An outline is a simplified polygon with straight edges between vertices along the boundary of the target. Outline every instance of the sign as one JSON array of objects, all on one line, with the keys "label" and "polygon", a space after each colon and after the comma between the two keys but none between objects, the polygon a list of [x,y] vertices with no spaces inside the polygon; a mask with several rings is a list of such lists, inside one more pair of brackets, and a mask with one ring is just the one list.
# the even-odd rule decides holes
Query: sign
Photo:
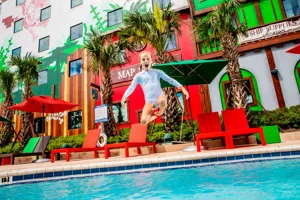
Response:
[{"label": "sign", "polygon": [[0,185],[3,185],[12,183],[12,176],[10,177],[4,177],[0,178],[1,182],[0,180]]},{"label": "sign", "polygon": [[238,36],[239,44],[256,41],[256,40],[260,40],[269,38],[287,33],[295,32],[300,30],[300,20],[296,20],[298,21],[286,21],[279,23],[277,23],[266,26],[260,28],[254,29],[248,31],[248,37],[242,36]]},{"label": "sign", "polygon": [[107,122],[108,120],[108,109],[107,104],[104,104],[100,106],[95,106],[95,123],[103,122]]},{"label": "sign", "polygon": [[64,112],[54,113],[55,114],[50,114],[50,116],[47,116],[46,119],[47,122],[51,120],[59,120],[59,124],[62,124],[64,120],[64,118],[63,120],[64,116],[68,113],[65,111]]},{"label": "sign", "polygon": [[138,64],[127,67],[121,67],[117,69],[113,70],[111,70],[112,85],[118,83],[132,80],[135,75],[139,72],[139,64]]},{"label": "sign", "polygon": [[45,117],[41,117],[39,118],[35,118],[34,121],[34,132],[37,134],[45,133]]}]

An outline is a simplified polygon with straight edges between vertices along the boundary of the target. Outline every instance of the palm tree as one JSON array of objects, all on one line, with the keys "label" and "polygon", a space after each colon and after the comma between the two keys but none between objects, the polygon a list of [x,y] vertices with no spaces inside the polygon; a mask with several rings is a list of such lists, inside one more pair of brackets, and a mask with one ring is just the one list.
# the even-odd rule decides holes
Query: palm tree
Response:
[{"label": "palm tree", "polygon": [[93,73],[100,74],[100,68],[103,73],[101,80],[101,86],[102,98],[103,103],[108,105],[108,122],[106,122],[104,127],[105,133],[109,136],[113,134],[117,130],[113,112],[112,107],[112,98],[113,94],[112,83],[110,72],[110,68],[121,63],[128,58],[125,52],[126,49],[132,51],[130,44],[125,40],[120,40],[117,42],[113,42],[111,36],[101,35],[100,31],[91,27],[90,31],[87,35],[87,39],[83,47],[87,50],[88,55],[90,56],[92,60],[91,69]]},{"label": "palm tree", "polygon": [[231,94],[234,108],[246,108],[247,106],[246,92],[244,90],[244,84],[243,82],[238,59],[239,59],[239,54],[237,48],[237,39],[239,35],[247,36],[247,25],[244,23],[238,26],[236,23],[236,19],[238,18],[237,9],[241,6],[238,0],[224,0],[223,2],[214,8],[212,12],[207,15],[204,19],[200,21],[200,24],[196,25],[195,31],[203,45],[209,45],[218,41],[220,42],[222,48],[223,58],[230,61],[228,64],[226,69],[230,79],[231,83]]},{"label": "palm tree", "polygon": [[[165,63],[170,61],[174,58],[168,53],[167,46],[168,42],[172,37],[172,33],[173,35],[176,30],[180,35],[181,33],[180,29],[181,19],[177,12],[171,10],[171,3],[163,10],[159,8],[158,4],[154,4],[154,8],[153,12],[147,12],[142,14],[137,11],[128,14],[124,20],[125,28],[122,28],[119,33],[120,38],[124,40],[128,39],[130,41],[134,44],[150,43],[156,50],[156,63]],[[166,110],[163,115],[165,122],[165,127],[167,131],[172,131],[174,125],[180,122],[181,111],[178,108],[178,103],[176,99],[176,90],[175,87],[163,89],[167,96],[167,106]]]},{"label": "palm tree", "polygon": [[[17,80],[20,82],[24,82],[24,86],[25,86],[24,90],[22,94],[22,100],[24,101],[26,100],[34,95],[32,91],[31,86],[35,85],[38,79],[38,68],[41,63],[36,56],[31,55],[31,53],[25,53],[27,54],[23,57],[19,56],[11,56],[10,60],[8,61],[8,65],[11,66],[17,66],[17,70],[16,74],[17,76]],[[22,112],[21,117],[21,121],[22,121],[20,134],[21,136],[21,149],[23,149],[32,135],[32,131],[31,128],[33,121],[33,113],[26,112]]]},{"label": "palm tree", "polygon": [[[3,114],[2,115],[6,118],[10,120],[12,120],[13,116],[13,111],[8,109],[8,107],[13,106],[13,102],[12,93],[13,89],[15,88],[17,84],[16,82],[16,78],[13,72],[9,71],[9,69],[7,68],[3,68],[0,72],[0,89],[5,95],[5,99],[3,103],[2,104],[2,109]],[[3,147],[7,145],[11,140],[14,134],[14,130],[13,130],[11,125],[5,124],[1,130],[0,135],[0,147]]]}]

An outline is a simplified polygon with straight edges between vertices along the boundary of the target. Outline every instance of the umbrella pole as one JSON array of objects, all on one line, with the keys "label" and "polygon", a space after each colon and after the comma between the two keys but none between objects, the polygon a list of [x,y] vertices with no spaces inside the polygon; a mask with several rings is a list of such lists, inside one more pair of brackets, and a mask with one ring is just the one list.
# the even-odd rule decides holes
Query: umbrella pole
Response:
[{"label": "umbrella pole", "polygon": [[[42,159],[44,156],[44,140],[43,142],[44,138],[42,135]],[[44,109],[45,107],[43,103],[42,108],[43,113],[42,118],[44,118]],[[41,125],[46,125],[44,124],[43,124]]]},{"label": "umbrella pole", "polygon": [[[195,136],[194,132],[193,119],[191,106],[190,97],[188,100],[189,108],[190,112],[189,113],[191,122],[190,125],[192,129],[193,137],[193,142],[195,146]],[[188,94],[189,92],[189,86],[187,84],[187,79],[186,82],[187,88]]]}]

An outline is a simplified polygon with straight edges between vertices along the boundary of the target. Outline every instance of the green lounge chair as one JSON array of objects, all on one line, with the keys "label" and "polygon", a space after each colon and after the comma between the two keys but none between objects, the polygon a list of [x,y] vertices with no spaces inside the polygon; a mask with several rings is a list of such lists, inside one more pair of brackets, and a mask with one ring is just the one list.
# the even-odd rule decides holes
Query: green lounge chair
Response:
[{"label": "green lounge chair", "polygon": [[42,154],[45,150],[49,142],[51,137],[49,136],[42,136],[44,137],[40,137],[30,138],[30,139],[22,152],[22,153],[3,154],[0,155],[0,165],[6,165],[10,164],[13,165],[14,163],[14,158],[17,157],[33,156],[37,156],[42,155]]}]

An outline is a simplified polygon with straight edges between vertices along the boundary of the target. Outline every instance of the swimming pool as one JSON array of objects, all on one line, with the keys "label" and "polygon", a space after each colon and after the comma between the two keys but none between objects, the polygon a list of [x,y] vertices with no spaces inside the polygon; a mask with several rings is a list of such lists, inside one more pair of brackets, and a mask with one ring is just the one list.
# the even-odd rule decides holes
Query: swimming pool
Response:
[{"label": "swimming pool", "polygon": [[33,199],[117,199],[215,199],[295,199],[300,196],[300,159],[286,159],[279,160],[218,165],[199,167],[137,173],[97,176],[33,183],[5,186],[0,188],[1,199]]}]

